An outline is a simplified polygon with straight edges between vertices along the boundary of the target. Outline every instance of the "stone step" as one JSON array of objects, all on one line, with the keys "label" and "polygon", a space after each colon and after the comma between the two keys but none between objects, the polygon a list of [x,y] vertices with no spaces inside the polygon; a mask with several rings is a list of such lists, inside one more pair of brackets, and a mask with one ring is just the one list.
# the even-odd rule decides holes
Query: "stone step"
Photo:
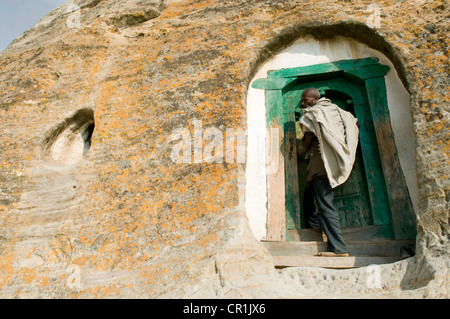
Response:
[{"label": "stone step", "polygon": [[[361,241],[347,242],[346,244],[351,255],[364,256],[400,256],[402,247],[405,247],[409,249],[414,249],[415,241],[413,240],[377,240],[375,241]],[[280,256],[284,255],[288,256],[305,255],[313,255],[321,251],[326,251],[327,243],[319,241],[309,241],[307,242],[262,242],[272,255],[276,256]]]},{"label": "stone step", "polygon": [[328,268],[339,269],[352,268],[365,267],[371,265],[392,263],[401,260],[399,257],[386,257],[364,256],[336,257],[325,257],[303,256],[273,256],[273,260],[275,267],[313,267]]},{"label": "stone step", "polygon": [[314,257],[319,252],[326,251],[327,243],[320,241],[292,242],[261,242],[273,257],[275,267],[303,266],[308,267],[341,268],[347,268],[362,267],[374,264],[379,264],[390,263],[401,260],[403,258],[413,255],[415,250],[415,240],[374,240],[372,241],[352,241],[346,243],[350,253],[350,257]]}]

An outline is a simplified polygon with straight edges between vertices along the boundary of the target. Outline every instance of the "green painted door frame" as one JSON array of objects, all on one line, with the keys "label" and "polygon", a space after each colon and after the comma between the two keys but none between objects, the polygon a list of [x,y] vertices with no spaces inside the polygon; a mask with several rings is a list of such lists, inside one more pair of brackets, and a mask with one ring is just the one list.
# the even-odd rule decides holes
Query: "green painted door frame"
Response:
[{"label": "green painted door frame", "polygon": [[295,68],[277,70],[268,73],[268,78],[255,80],[251,87],[265,90],[267,128],[280,128],[282,147],[282,164],[279,169],[284,170],[284,174],[268,176],[269,194],[276,185],[284,184],[285,188],[278,196],[274,194],[275,202],[284,201],[284,211],[280,213],[280,204],[271,206],[271,196],[269,196],[268,213],[268,240],[286,240],[286,230],[300,227],[299,217],[301,213],[299,175],[299,163],[297,159],[297,145],[295,129],[295,114],[300,112],[300,94],[305,88],[314,86],[322,91],[337,91],[351,98],[354,113],[360,124],[360,146],[368,195],[372,214],[372,223],[383,228],[385,233],[384,237],[398,239],[416,239],[416,218],[413,210],[406,183],[398,158],[391,128],[384,76],[389,72],[389,67],[378,63],[373,57],[364,59],[346,60]]}]

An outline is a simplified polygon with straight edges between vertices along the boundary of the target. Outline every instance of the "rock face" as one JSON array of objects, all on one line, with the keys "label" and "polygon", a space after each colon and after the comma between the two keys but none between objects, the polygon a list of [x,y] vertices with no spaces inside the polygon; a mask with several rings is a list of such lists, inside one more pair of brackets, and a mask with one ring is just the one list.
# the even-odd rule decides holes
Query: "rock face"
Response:
[{"label": "rock face", "polygon": [[[0,54],[0,161],[0,297],[5,298],[114,298],[202,297],[215,298],[357,297],[407,297],[448,298],[449,241],[449,137],[448,47],[449,7],[445,1],[379,1],[380,22],[374,25],[367,1],[271,1],[244,1],[72,0],[50,13]],[[411,112],[416,136],[419,189],[417,255],[400,262],[379,266],[379,284],[368,284],[372,270],[366,267],[348,270],[309,268],[274,269],[270,255],[252,235],[241,196],[246,165],[236,160],[211,161],[197,152],[203,131],[204,155],[207,144],[205,131],[224,136],[227,128],[245,129],[246,117],[245,97],[249,84],[259,65],[304,34],[322,38],[345,36],[358,40],[385,54],[393,63],[411,95]],[[174,163],[172,154],[179,131],[195,152],[183,163]]]}]

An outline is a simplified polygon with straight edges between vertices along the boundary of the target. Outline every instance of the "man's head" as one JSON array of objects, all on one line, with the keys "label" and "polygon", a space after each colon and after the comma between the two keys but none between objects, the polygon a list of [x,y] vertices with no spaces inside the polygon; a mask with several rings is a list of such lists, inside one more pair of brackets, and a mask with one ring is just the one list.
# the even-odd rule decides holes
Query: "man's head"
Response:
[{"label": "man's head", "polygon": [[309,88],[304,90],[301,96],[301,107],[304,108],[312,106],[316,104],[317,100],[321,99],[320,98],[320,93],[318,89],[314,88]]}]

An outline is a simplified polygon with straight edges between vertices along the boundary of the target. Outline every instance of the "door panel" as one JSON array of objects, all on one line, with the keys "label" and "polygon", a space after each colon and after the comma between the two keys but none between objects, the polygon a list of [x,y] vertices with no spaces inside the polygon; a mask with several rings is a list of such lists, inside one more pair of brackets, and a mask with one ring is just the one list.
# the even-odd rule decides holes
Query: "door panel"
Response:
[{"label": "door panel", "polygon": [[[360,146],[358,146],[355,162],[352,172],[347,181],[334,189],[335,201],[335,206],[339,213],[341,226],[359,227],[373,225],[373,213],[371,207],[371,201],[368,192],[368,187],[364,165],[364,162]],[[299,104],[299,96],[305,86],[318,87],[323,88],[322,92],[334,103],[343,109],[350,112],[355,115],[354,110],[354,106],[351,97],[343,93],[333,89],[333,81],[329,81],[326,87],[318,83],[308,83],[309,85],[303,85],[290,92],[284,97],[289,101],[297,101],[297,108]],[[306,186],[307,164],[303,159],[298,159],[297,163],[299,180],[300,212],[300,220],[301,228],[305,228],[305,222],[301,212],[304,212],[303,201],[304,193]],[[295,102],[288,102],[292,107]],[[288,230],[293,228],[288,226]],[[300,115],[297,120],[302,116]]]},{"label": "door panel", "polygon": [[[358,147],[354,166],[351,174],[346,182],[334,189],[335,201],[335,207],[339,212],[341,226],[367,226],[373,224],[372,215],[370,205],[370,200],[367,193],[367,183],[365,179],[364,169],[361,151],[360,147]],[[353,113],[353,105],[351,99],[347,97],[338,96],[338,92],[326,91],[325,96],[340,107],[345,110]]]}]

